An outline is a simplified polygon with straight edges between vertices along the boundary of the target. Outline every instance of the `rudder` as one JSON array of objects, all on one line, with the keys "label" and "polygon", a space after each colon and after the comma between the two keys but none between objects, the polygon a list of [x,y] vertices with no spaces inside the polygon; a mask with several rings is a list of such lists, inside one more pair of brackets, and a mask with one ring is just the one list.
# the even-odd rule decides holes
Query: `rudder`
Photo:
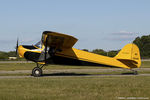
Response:
[{"label": "rudder", "polygon": [[115,58],[125,64],[130,68],[139,68],[141,65],[141,61],[139,48],[134,44],[132,42],[131,44],[127,44],[126,46],[122,48],[120,52],[115,56]]}]

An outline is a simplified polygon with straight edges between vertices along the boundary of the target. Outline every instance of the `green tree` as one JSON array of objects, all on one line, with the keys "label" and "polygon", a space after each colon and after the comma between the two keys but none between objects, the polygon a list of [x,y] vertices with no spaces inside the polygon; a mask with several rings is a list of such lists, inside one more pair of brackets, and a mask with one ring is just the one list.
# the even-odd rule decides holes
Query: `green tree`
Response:
[{"label": "green tree", "polygon": [[107,56],[107,52],[102,49],[94,49],[92,52],[96,54],[98,54],[102,55]]},{"label": "green tree", "polygon": [[16,56],[16,52],[14,51],[7,52],[1,51],[0,51],[0,60],[8,60],[9,57],[15,57]]},{"label": "green tree", "polygon": [[0,51],[0,60],[4,60],[8,59],[8,54],[6,52]]},{"label": "green tree", "polygon": [[83,49],[81,50],[89,52],[89,50],[87,49]]},{"label": "green tree", "polygon": [[112,50],[108,52],[108,56],[111,57],[115,57],[118,53],[120,50]]},{"label": "green tree", "polygon": [[146,35],[148,36],[137,37],[133,42],[134,43],[139,47],[141,56],[143,58],[150,58],[150,35]]},{"label": "green tree", "polygon": [[7,53],[9,57],[15,57],[16,56],[16,52],[15,51],[11,51]]}]

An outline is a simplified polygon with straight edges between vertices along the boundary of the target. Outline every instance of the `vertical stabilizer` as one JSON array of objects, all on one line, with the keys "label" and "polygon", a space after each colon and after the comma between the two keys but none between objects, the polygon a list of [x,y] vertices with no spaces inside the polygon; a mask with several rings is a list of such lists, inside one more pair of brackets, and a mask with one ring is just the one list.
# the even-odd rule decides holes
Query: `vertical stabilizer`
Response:
[{"label": "vertical stabilizer", "polygon": [[127,44],[126,46],[122,48],[122,49],[115,57],[115,58],[128,66],[128,67],[133,68],[137,68],[141,66],[141,61],[139,48],[134,44]]}]

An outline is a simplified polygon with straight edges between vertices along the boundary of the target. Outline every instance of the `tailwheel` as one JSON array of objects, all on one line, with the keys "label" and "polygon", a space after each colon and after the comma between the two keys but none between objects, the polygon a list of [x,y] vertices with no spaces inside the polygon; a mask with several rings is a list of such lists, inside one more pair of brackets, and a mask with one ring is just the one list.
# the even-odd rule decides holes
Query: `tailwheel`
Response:
[{"label": "tailwheel", "polygon": [[138,75],[138,71],[130,69],[133,73],[133,75]]},{"label": "tailwheel", "polygon": [[139,72],[135,70],[133,71],[134,75],[137,75],[138,73]]},{"label": "tailwheel", "polygon": [[42,69],[38,67],[35,67],[32,71],[32,75],[35,77],[40,77],[42,74]]}]

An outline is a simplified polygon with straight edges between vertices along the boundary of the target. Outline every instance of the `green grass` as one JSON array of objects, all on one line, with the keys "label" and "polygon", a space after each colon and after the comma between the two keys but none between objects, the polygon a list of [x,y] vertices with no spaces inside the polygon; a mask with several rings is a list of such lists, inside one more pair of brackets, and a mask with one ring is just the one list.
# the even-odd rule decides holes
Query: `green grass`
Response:
[{"label": "green grass", "polygon": [[[8,71],[23,70],[31,70],[37,65],[34,63],[1,63],[0,66],[0,71]],[[43,70],[49,70],[49,71],[49,72],[45,74],[47,74],[51,73],[50,71],[53,70],[73,69],[90,69],[88,70],[93,69],[108,69],[108,67],[104,67],[92,66],[69,66],[65,65],[67,66],[63,65],[49,65],[44,67],[43,66]],[[116,70],[117,71],[112,70],[112,71],[103,72],[99,71],[101,72],[89,72],[91,71],[87,72],[76,72],[74,73],[81,74],[118,74],[132,72],[128,70],[124,70],[120,71]],[[13,75],[17,76],[18,74],[18,76],[22,75],[20,76],[27,75],[31,75],[31,73],[0,73],[0,76],[11,76],[11,75],[15,76]],[[143,61],[141,67],[142,68],[150,68],[150,61]],[[144,74],[149,73],[150,73],[150,70],[139,70],[138,72],[141,74],[146,73]],[[110,68],[113,69],[117,69],[115,68]]]},{"label": "green grass", "polygon": [[36,65],[33,63],[1,63],[0,66],[0,70],[12,71],[17,70],[28,70],[33,69]]},{"label": "green grass", "polygon": [[[1,63],[0,66],[0,70],[12,71],[17,70],[32,70],[35,66],[36,68],[36,64],[34,63]],[[45,66],[44,69],[94,69],[92,68],[97,69],[103,68],[101,69],[108,68],[106,67],[100,66],[102,67],[94,66],[69,66],[65,65],[67,66],[63,65],[47,65],[49,66]],[[142,61],[141,69],[142,68],[150,68],[150,61]]]},{"label": "green grass", "polygon": [[[0,66],[0,70],[12,71],[17,70],[32,70],[35,66],[36,68],[36,64],[34,63],[1,63]],[[104,67],[89,66],[74,66],[60,65],[47,65],[43,68],[46,69],[90,69],[95,68],[93,69],[98,68],[106,68]]]},{"label": "green grass", "polygon": [[[102,75],[96,76],[84,76],[84,74],[120,74],[123,72],[129,72],[127,71],[119,71],[97,72],[92,72],[88,71],[90,72],[77,72],[75,73],[71,72],[61,73],[57,73],[53,75],[52,72],[48,73],[45,73],[51,75],[50,77],[43,77],[37,78],[33,77],[29,78],[15,78],[17,79],[11,78],[13,79],[9,78],[4,79],[0,78],[0,100],[119,100],[118,97],[143,97],[150,98],[150,77],[148,76],[125,75],[119,76],[120,75],[110,76],[100,76]],[[12,63],[10,64],[0,64],[0,71],[6,70],[4,71],[24,70],[31,70],[37,65],[33,63]],[[97,69],[101,68],[102,69],[106,67],[74,66],[50,65],[49,65],[44,68],[49,70],[54,69],[58,70],[65,69]],[[0,76],[23,76],[30,75],[30,73],[22,73],[12,74],[1,73]],[[150,64],[150,61],[143,61],[141,67],[144,68],[149,68]],[[149,69],[143,71],[139,71],[139,73],[150,73]],[[83,76],[78,76],[78,74],[83,74]],[[66,76],[61,76],[61,74],[65,75],[66,73]],[[71,73],[73,75],[68,75]]]},{"label": "green grass", "polygon": [[141,68],[150,68],[150,61],[142,61]]},{"label": "green grass", "polygon": [[90,77],[84,77],[80,76],[82,77],[52,77],[46,78],[48,77],[34,78],[14,79],[0,79],[0,100],[117,100],[119,96],[120,97],[149,97],[150,99],[150,88],[149,80],[150,82],[150,77],[138,76],[120,76],[122,77],[117,76],[113,77],[114,76],[108,76],[98,77],[94,76]]}]

